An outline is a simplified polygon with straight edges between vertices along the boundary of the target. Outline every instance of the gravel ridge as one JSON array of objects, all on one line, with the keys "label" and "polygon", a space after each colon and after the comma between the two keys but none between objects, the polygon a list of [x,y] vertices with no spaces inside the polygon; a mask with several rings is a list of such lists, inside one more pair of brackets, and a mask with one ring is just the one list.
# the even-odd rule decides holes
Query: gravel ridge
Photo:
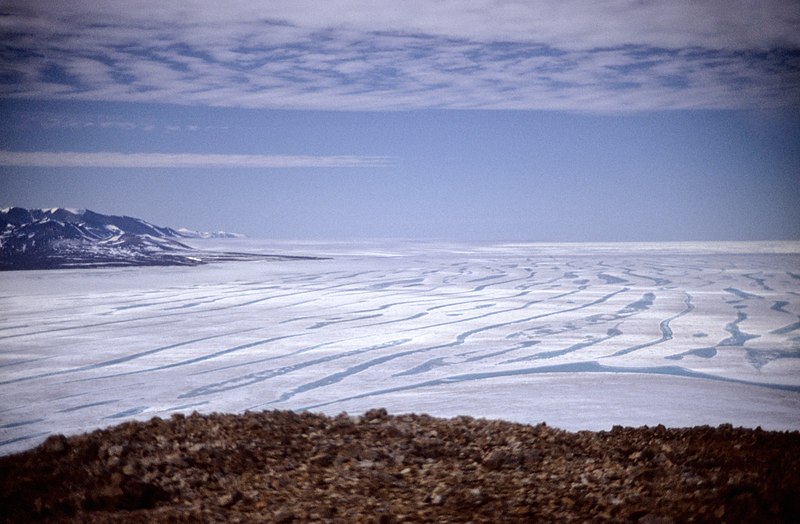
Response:
[{"label": "gravel ridge", "polygon": [[543,424],[529,425],[467,417],[444,419],[414,414],[391,416],[382,408],[357,416],[268,411],[239,414],[182,415],[127,423],[71,437],[55,435],[33,450],[0,458],[0,522],[120,522],[458,522],[638,522],[649,524],[680,522],[800,522],[800,432],[779,432],[721,426],[684,428],[644,427],[595,432],[567,432]]}]

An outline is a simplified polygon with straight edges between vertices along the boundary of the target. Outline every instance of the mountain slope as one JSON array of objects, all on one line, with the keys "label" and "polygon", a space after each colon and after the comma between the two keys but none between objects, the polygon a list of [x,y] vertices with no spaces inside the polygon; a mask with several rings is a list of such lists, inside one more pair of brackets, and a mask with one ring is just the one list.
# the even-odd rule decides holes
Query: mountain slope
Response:
[{"label": "mountain slope", "polygon": [[39,269],[161,265],[197,265],[207,262],[229,260],[246,260],[262,258],[295,258],[241,253],[228,253],[197,250],[181,242],[182,238],[207,238],[213,236],[240,236],[221,233],[210,234],[157,226],[140,219],[126,216],[103,215],[89,210],[77,210],[61,208],[45,209],[26,209],[13,207],[0,210],[0,270]]}]

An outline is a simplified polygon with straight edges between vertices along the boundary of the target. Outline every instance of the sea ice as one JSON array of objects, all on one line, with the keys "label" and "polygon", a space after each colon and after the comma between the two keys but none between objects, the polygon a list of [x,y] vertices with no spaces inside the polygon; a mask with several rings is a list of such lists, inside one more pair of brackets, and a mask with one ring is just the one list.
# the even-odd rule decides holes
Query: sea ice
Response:
[{"label": "sea ice", "polygon": [[425,412],[446,417],[461,414],[549,424],[573,430],[662,423],[673,426],[723,423],[771,429],[800,429],[800,243],[641,244],[544,244],[468,245],[433,243],[272,243],[243,240],[212,239],[193,241],[199,248],[332,257],[326,260],[232,262],[196,267],[158,267],[5,272],[0,277],[0,454],[32,447],[53,432],[75,433],[124,421],[198,410],[202,412],[284,409],[358,413],[381,405],[393,412]]}]

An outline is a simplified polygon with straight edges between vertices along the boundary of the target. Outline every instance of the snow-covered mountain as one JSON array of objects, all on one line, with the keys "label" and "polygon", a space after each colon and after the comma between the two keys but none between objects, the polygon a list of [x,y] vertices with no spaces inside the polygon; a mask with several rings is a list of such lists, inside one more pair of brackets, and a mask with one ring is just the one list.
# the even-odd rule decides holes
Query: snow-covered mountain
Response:
[{"label": "snow-covered mountain", "polygon": [[261,258],[261,255],[204,251],[195,249],[181,242],[185,238],[233,238],[242,236],[228,233],[202,233],[185,229],[178,230],[154,225],[141,219],[125,216],[103,215],[89,210],[60,208],[44,209],[28,209],[13,207],[0,210],[0,270],[143,265],[196,265],[211,261]]}]

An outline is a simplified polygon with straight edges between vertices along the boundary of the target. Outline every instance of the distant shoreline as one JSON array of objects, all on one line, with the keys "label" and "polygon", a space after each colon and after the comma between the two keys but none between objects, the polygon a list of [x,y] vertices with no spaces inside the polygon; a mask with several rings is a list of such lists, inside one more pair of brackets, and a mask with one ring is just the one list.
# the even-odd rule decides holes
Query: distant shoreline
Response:
[{"label": "distant shoreline", "polygon": [[144,259],[132,259],[128,258],[120,259],[86,256],[82,258],[66,258],[61,260],[52,258],[27,260],[17,259],[10,263],[0,259],[0,271],[58,270],[65,269],[93,269],[139,267],[194,266],[223,262],[268,260],[277,261],[310,260],[326,260],[330,257],[247,253],[243,252],[199,251],[184,251],[179,254],[157,254],[150,258]]}]

